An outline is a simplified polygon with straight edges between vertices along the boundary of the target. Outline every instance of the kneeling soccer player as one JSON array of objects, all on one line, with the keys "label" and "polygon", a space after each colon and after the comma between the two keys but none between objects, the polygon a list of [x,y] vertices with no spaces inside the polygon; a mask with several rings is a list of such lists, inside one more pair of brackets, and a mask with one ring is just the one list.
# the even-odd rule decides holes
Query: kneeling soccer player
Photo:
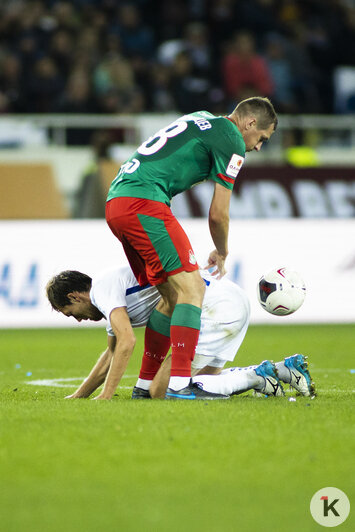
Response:
[{"label": "kneeling soccer player", "polygon": [[255,367],[222,369],[226,363],[233,360],[245,336],[248,327],[250,311],[247,296],[239,286],[225,278],[217,280],[206,271],[201,272],[206,285],[201,318],[201,330],[192,367],[194,375],[185,395],[177,394],[167,387],[170,374],[170,359],[161,366],[170,348],[170,337],[169,324],[163,327],[159,308],[162,303],[158,290],[151,285],[139,286],[129,266],[106,271],[93,280],[85,274],[70,270],[64,271],[49,280],[46,288],[47,296],[53,308],[67,316],[73,316],[77,321],[86,320],[98,321],[105,317],[107,321],[108,347],[100,357],[88,377],[69,398],[88,397],[104,382],[104,387],[97,399],[111,399],[123,375],[135,345],[134,327],[146,326],[149,331],[145,338],[145,345],[140,374],[132,395],[134,399],[156,398],[179,399],[226,399],[233,394],[238,394],[253,389],[263,394],[278,396],[284,394],[281,381],[288,383],[303,395],[312,395],[314,387],[309,374],[305,357],[301,355],[295,355],[275,364],[267,360]]}]

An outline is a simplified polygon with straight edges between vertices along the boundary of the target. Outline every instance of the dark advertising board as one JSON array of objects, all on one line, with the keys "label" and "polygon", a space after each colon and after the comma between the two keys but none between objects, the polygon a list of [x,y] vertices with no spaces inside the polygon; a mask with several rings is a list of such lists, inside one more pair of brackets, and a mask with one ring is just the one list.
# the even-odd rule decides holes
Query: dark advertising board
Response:
[{"label": "dark advertising board", "polygon": [[[264,167],[249,167],[245,166],[239,174],[233,191],[230,214],[232,218],[290,218],[294,217],[307,218],[350,218],[355,217],[355,168],[324,167],[320,168],[295,168],[290,166]],[[207,216],[214,185],[210,181],[199,185],[185,194],[184,205],[180,200],[174,209],[177,216],[192,217]]]}]

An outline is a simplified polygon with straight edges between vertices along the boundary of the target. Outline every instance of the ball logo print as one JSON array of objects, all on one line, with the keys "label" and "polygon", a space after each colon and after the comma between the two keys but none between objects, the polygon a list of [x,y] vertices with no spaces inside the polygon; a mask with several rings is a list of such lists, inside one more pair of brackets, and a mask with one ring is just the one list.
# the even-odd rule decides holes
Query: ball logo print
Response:
[{"label": "ball logo print", "polygon": [[346,494],[338,488],[330,487],[326,487],[316,492],[311,499],[310,510],[313,519],[319,524],[326,527],[335,527],[343,523],[347,518],[350,512],[350,502]]},{"label": "ball logo print", "polygon": [[272,270],[260,278],[257,287],[257,295],[260,305],[268,312],[275,315],[282,316],[291,314],[297,310],[303,303],[305,298],[306,290],[304,282],[298,272],[292,270],[284,267]]}]

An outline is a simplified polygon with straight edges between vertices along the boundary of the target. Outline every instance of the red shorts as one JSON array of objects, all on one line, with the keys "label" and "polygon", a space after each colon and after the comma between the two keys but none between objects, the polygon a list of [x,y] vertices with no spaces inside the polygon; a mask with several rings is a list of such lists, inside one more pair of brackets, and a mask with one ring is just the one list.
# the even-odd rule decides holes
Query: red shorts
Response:
[{"label": "red shorts", "polygon": [[106,205],[106,220],[113,233],[121,242],[134,274],[140,285],[148,284],[157,285],[165,282],[168,276],[176,274],[182,271],[191,272],[199,268],[191,245],[187,236],[167,205],[163,203],[146,199],[126,197],[119,197],[110,200]]}]

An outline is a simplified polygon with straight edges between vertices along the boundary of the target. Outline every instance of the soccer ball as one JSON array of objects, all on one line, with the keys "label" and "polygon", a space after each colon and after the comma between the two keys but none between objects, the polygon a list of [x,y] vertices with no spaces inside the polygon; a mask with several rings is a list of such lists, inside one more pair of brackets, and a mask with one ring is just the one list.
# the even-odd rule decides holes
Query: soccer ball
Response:
[{"label": "soccer ball", "polygon": [[259,281],[257,287],[257,293],[258,299],[262,307],[268,312],[272,314],[281,316],[291,314],[300,308],[305,298],[306,292],[306,288],[304,282],[298,273],[287,268],[281,268],[272,270],[262,277]]}]

